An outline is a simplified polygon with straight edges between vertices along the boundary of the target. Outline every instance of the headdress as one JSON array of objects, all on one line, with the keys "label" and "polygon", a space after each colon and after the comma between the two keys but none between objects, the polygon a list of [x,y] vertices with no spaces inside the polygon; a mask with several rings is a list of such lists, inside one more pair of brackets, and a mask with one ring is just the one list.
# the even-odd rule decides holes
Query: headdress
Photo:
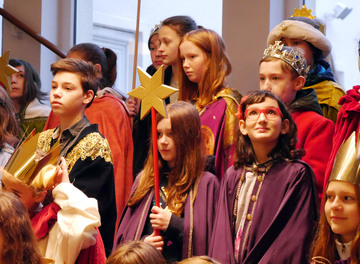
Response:
[{"label": "headdress", "polygon": [[[35,187],[39,186],[38,180],[36,178],[40,175],[49,170],[49,167],[54,168],[58,161],[60,150],[60,146],[58,142],[52,147],[48,153],[41,157],[36,152],[38,139],[40,134],[33,135],[32,137],[32,133],[15,151],[4,168],[5,171],[22,182],[26,185],[32,185]],[[47,177],[52,177],[55,175],[51,175]],[[55,170],[51,173],[54,174]],[[45,180],[49,181],[50,179]]]},{"label": "headdress", "polygon": [[314,16],[311,15],[311,9],[307,9],[304,5],[301,9],[295,9],[292,17],[288,19],[283,21],[279,24],[270,32],[268,36],[267,43],[269,45],[284,38],[300,39],[306,41],[310,43],[321,51],[321,55],[320,59],[325,58],[331,51],[331,43],[324,34],[324,26],[317,21]]},{"label": "headdress", "polygon": [[349,138],[342,144],[337,153],[335,158],[333,167],[330,176],[329,181],[335,180],[340,181],[345,181],[351,183],[355,185],[360,186],[360,171],[359,148],[359,144],[360,143],[356,144],[355,139],[355,132],[353,132]]},{"label": "headdress", "polygon": [[159,31],[162,24],[162,21],[160,21],[160,24],[155,24],[154,28],[151,29],[150,34],[148,41],[148,47],[150,50],[150,41],[153,36],[160,33],[159,32]]},{"label": "headdress", "polygon": [[282,60],[288,64],[301,76],[305,76],[309,70],[309,67],[308,67],[305,59],[301,51],[295,48],[288,47],[285,49],[283,44],[281,44],[281,41],[275,41],[275,44],[273,45],[270,44],[265,50],[264,53],[263,58],[270,57],[274,57]]}]

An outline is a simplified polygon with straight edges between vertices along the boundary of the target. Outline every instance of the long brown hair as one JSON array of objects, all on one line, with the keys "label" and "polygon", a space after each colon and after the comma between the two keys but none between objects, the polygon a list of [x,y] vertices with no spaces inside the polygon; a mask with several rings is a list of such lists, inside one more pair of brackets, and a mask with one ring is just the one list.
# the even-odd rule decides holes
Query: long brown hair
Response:
[{"label": "long brown hair", "polygon": [[198,85],[192,82],[191,82],[186,75],[182,67],[180,81],[179,101],[180,100],[188,101],[196,99],[200,105],[205,105],[211,102],[217,93],[226,86],[226,77],[230,74],[232,67],[225,49],[225,45],[221,37],[214,31],[202,28],[202,29],[194,30],[184,35],[179,46],[185,41],[190,41],[204,52],[207,60],[207,64],[203,75]]},{"label": "long brown hair", "polygon": [[[258,103],[264,102],[266,98],[270,98],[278,102],[278,104],[283,117],[282,116],[282,120],[289,119],[289,131],[285,134],[280,134],[279,137],[278,143],[268,156],[274,158],[291,159],[300,158],[304,154],[303,150],[295,150],[296,146],[297,138],[297,128],[295,123],[292,118],[290,113],[287,111],[285,106],[279,98],[267,90],[251,92],[243,98],[246,98],[239,107],[239,119],[245,120],[244,114],[247,106]],[[237,131],[238,135],[238,139],[237,143],[235,160],[234,165],[236,169],[237,169],[244,165],[250,165],[256,161],[256,157],[252,145],[251,141],[248,135],[243,135],[240,131]]]},{"label": "long brown hair", "polygon": [[[317,230],[316,234],[311,247],[310,257],[322,257],[328,259],[332,264],[335,260],[335,256],[336,248],[335,240],[337,236],[331,229],[326,217],[325,210],[324,211],[327,196],[323,194],[320,219],[318,223]],[[360,263],[360,226],[356,235],[353,240],[351,251],[351,264],[355,264]],[[357,197],[357,202],[360,211],[360,187],[355,185],[354,184],[355,188]],[[329,183],[328,183],[325,190],[327,190]]]},{"label": "long brown hair", "polygon": [[12,193],[5,191],[0,191],[0,231],[3,238],[2,259],[5,263],[24,264],[35,264],[42,263],[42,257],[38,248],[37,243],[27,211],[25,207],[19,199]]},{"label": "long brown hair", "polygon": [[[184,205],[189,191],[194,186],[195,192],[201,175],[205,166],[205,159],[202,139],[200,119],[197,111],[195,107],[189,103],[181,101],[167,105],[168,115],[171,122],[171,130],[176,149],[176,158],[175,165],[169,173],[168,180],[168,192],[167,203],[168,207],[177,213],[182,211]],[[142,173],[139,180],[139,184],[136,190],[129,200],[128,204],[130,207],[138,203],[154,185],[153,154],[152,148],[150,148],[149,155]],[[168,169],[167,162],[163,160],[159,153],[159,166],[160,176]],[[158,114],[157,119],[157,123],[164,118]]]},{"label": "long brown hair", "polygon": [[2,88],[0,88],[0,150],[3,146],[4,142],[11,144],[17,141],[16,138],[18,128],[15,116],[15,111],[13,105],[9,96],[6,91]]}]

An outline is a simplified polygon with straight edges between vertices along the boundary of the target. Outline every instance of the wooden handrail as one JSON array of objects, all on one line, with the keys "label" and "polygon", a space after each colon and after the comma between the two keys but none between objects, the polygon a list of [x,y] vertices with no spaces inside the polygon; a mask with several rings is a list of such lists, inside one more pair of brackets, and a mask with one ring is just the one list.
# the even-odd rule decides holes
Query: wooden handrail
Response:
[{"label": "wooden handrail", "polygon": [[62,58],[66,57],[64,53],[58,49],[55,45],[37,33],[25,24],[9,13],[2,8],[0,8],[0,15],[1,15],[6,19],[13,24],[18,27],[30,36],[42,44]]}]

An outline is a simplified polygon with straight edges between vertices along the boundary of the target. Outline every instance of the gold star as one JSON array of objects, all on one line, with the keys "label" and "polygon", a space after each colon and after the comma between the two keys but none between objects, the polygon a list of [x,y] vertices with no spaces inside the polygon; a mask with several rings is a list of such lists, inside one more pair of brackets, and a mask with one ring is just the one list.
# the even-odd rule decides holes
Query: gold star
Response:
[{"label": "gold star", "polygon": [[0,58],[0,82],[5,86],[7,91],[10,92],[11,92],[11,82],[9,78],[10,75],[15,73],[19,71],[18,70],[10,65],[8,64],[9,56],[9,50],[6,50]]},{"label": "gold star", "polygon": [[290,17],[306,17],[312,19],[316,18],[316,16],[312,16],[311,13],[312,13],[312,9],[307,9],[305,5],[303,5],[301,9],[296,9],[295,7],[294,12],[294,14]]},{"label": "gold star", "polygon": [[163,84],[164,79],[163,72],[163,64],[156,72],[152,77],[139,67],[138,68],[138,72],[141,85],[132,91],[127,94],[141,100],[141,111],[140,118],[143,119],[148,113],[153,106],[162,116],[167,117],[167,113],[164,100],[166,98],[172,94],[178,91],[178,89],[168,86]]}]

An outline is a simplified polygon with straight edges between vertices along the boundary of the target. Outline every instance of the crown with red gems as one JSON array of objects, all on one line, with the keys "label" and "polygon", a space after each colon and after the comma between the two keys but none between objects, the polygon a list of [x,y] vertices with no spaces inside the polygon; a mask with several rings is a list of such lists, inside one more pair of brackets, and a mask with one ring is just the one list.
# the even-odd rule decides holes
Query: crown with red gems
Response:
[{"label": "crown with red gems", "polygon": [[311,67],[308,67],[305,59],[303,53],[299,50],[295,48],[287,47],[284,48],[284,44],[281,44],[281,41],[275,41],[275,44],[273,45],[270,44],[265,50],[264,53],[263,58],[270,57],[274,57],[282,60],[288,64],[301,76],[306,76],[310,68]]}]

